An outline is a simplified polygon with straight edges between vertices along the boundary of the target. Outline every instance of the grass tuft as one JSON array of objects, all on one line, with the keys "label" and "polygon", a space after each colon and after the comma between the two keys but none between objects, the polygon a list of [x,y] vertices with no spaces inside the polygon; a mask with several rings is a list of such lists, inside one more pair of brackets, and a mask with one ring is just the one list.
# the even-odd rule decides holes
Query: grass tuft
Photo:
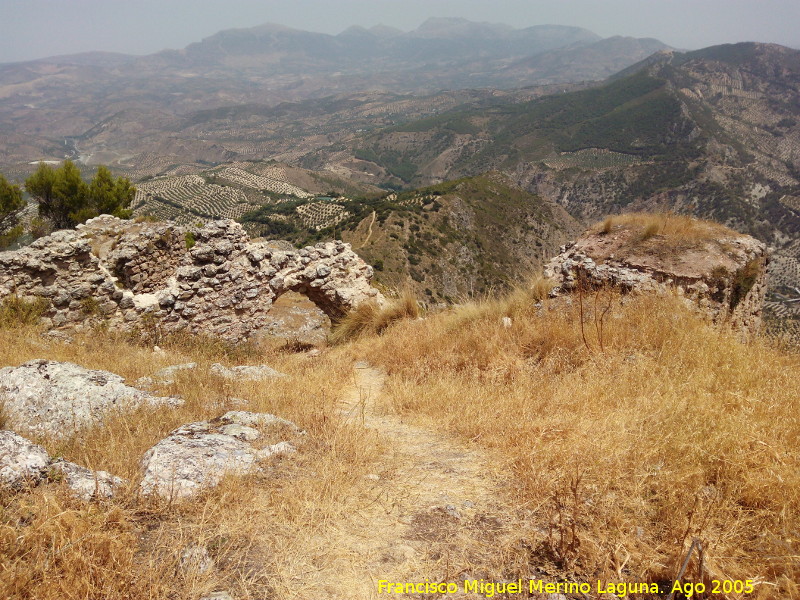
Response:
[{"label": "grass tuft", "polygon": [[417,319],[420,315],[420,309],[418,301],[412,291],[406,289],[399,293],[398,297],[390,300],[383,308],[375,302],[364,302],[342,318],[334,327],[329,337],[330,343],[334,345],[357,339],[364,336],[374,334],[381,334],[392,324],[402,320]]}]

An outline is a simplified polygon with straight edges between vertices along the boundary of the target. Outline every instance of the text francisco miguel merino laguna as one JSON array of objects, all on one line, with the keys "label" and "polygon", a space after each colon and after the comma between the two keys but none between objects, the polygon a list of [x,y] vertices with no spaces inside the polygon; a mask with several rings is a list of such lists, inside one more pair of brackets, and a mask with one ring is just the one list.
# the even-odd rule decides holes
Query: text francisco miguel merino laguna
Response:
[{"label": "text francisco miguel merino laguna", "polygon": [[[594,591],[598,594],[613,594],[623,597],[633,594],[658,594],[663,592],[656,583],[638,582],[605,582],[597,580],[596,587],[587,582],[549,582],[537,579],[525,580],[521,579],[511,582],[492,582],[481,580],[463,580],[463,587],[454,582],[405,582],[401,583],[384,580],[378,580],[378,594],[456,594],[463,588],[463,593],[475,593],[491,599],[495,594],[549,593],[574,594],[579,593],[588,594]],[[695,583],[676,581],[672,584],[672,592],[680,592],[689,598],[698,593],[726,594],[734,591],[738,593],[749,594],[754,591],[753,580],[742,581],[738,580],[713,581],[710,587],[701,582]]]}]

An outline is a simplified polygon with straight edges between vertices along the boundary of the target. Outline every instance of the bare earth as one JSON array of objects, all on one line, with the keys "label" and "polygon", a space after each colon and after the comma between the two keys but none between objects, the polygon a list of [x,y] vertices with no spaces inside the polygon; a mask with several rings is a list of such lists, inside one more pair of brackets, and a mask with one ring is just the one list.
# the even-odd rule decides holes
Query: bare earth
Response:
[{"label": "bare earth", "polygon": [[[360,361],[355,368],[353,385],[345,391],[341,408],[349,422],[362,423],[366,434],[375,433],[390,447],[387,462],[392,468],[379,476],[375,473],[374,501],[337,527],[337,532],[332,539],[327,531],[326,537],[335,549],[335,558],[313,576],[321,597],[357,599],[378,598],[378,580],[393,582],[455,582],[463,591],[463,580],[483,577],[477,565],[497,564],[503,556],[491,556],[502,547],[501,538],[510,534],[494,495],[489,473],[497,480],[496,467],[492,469],[486,456],[440,433],[404,423],[402,418],[386,413],[387,399],[383,392],[386,374]],[[462,597],[460,593],[449,597]]]}]

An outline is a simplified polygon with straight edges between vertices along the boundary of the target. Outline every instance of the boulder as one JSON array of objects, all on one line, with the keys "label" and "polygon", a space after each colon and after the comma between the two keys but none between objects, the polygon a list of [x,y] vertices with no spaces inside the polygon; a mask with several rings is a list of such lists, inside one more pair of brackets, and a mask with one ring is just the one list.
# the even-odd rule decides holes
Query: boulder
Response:
[{"label": "boulder", "polygon": [[219,363],[215,363],[210,366],[210,372],[226,379],[231,379],[252,381],[276,377],[285,377],[286,375],[277,371],[266,365],[251,366],[247,365],[242,366],[226,367]]},{"label": "boulder", "polygon": [[251,473],[258,468],[258,461],[274,455],[285,455],[295,452],[294,446],[288,441],[282,441],[259,449],[251,444],[262,437],[262,433],[273,426],[287,426],[296,433],[300,430],[292,423],[269,414],[250,413],[243,411],[233,411],[215,420],[192,423],[181,426],[146,452],[141,461],[143,475],[140,487],[141,492],[146,495],[154,494],[176,500],[191,498],[204,489],[216,486],[226,475]]},{"label": "boulder", "polygon": [[105,471],[94,471],[67,461],[57,459],[50,464],[50,478],[57,474],[61,477],[69,489],[78,497],[86,501],[96,498],[112,498],[118,488],[124,485],[126,481]]},{"label": "boulder", "polygon": [[0,394],[10,421],[15,429],[31,435],[49,435],[55,437],[66,437],[85,427],[100,423],[111,410],[130,410],[142,405],[159,406],[176,406],[182,404],[180,399],[169,397],[158,397],[126,385],[122,377],[106,371],[88,369],[72,363],[37,359],[25,363],[19,366],[0,369]]},{"label": "boulder", "polygon": [[60,459],[52,460],[44,448],[11,431],[3,430],[0,434],[0,486],[19,489],[26,485],[36,485],[44,481],[63,481],[76,496],[84,500],[96,498],[111,498],[115,492],[125,481],[104,471],[95,472],[71,462]]}]

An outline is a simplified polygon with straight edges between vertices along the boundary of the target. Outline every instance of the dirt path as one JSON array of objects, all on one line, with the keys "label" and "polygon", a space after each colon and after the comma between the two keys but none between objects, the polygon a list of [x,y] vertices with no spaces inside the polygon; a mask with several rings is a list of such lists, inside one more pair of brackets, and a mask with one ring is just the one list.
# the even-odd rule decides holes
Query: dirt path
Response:
[{"label": "dirt path", "polygon": [[[365,363],[356,363],[353,385],[343,395],[342,409],[345,419],[379,435],[390,448],[386,463],[393,468],[382,476],[372,475],[375,502],[361,511],[346,523],[338,524],[333,542],[339,550],[337,558],[324,572],[324,597],[354,600],[377,597],[379,579],[397,582],[422,581],[462,581],[466,578],[481,578],[481,570],[497,559],[498,541],[508,533],[500,508],[495,502],[493,482],[487,474],[494,472],[486,456],[441,433],[407,424],[399,417],[385,410],[386,399],[383,394],[385,374]],[[459,593],[447,597],[460,598]]]},{"label": "dirt path", "polygon": [[368,230],[368,234],[366,238],[363,243],[359,246],[359,250],[360,249],[364,248],[369,241],[371,237],[372,233],[372,229],[376,219],[376,211],[372,211],[371,220]]}]

